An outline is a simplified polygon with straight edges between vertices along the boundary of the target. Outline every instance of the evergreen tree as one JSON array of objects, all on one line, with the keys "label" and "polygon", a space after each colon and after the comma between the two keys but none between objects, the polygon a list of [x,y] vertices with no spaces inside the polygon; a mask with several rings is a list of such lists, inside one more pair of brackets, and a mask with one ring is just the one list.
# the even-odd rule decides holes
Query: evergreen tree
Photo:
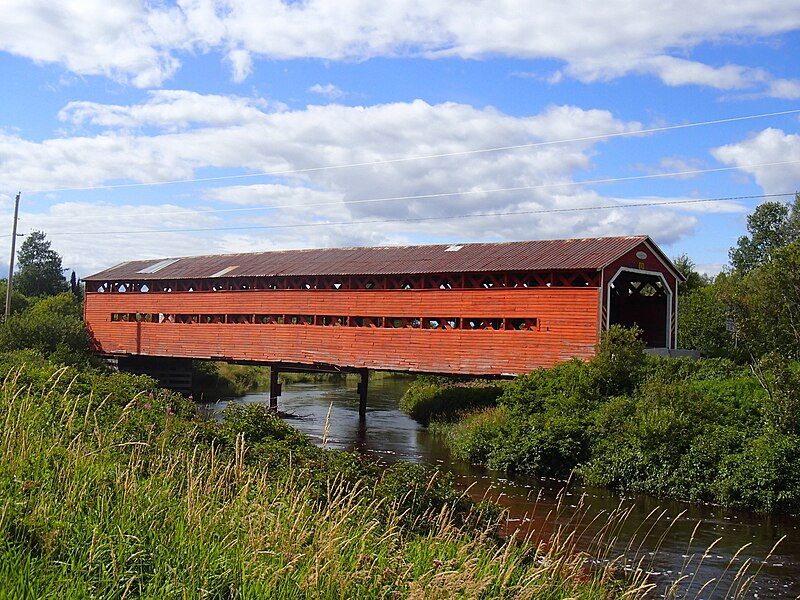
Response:
[{"label": "evergreen tree", "polygon": [[51,243],[42,231],[33,231],[27,237],[20,247],[17,255],[19,268],[14,277],[15,288],[21,293],[27,296],[48,296],[58,294],[68,289],[67,283],[63,274],[62,257],[51,248]]}]

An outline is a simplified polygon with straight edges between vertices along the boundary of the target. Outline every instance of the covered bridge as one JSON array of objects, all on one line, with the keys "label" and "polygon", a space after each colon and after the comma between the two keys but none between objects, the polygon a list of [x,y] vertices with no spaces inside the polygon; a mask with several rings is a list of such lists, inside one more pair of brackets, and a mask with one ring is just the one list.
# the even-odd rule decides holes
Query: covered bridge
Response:
[{"label": "covered bridge", "polygon": [[520,242],[298,250],[129,261],[86,278],[85,318],[97,353],[113,356],[177,357],[317,368],[371,369],[450,374],[515,375],[575,357],[586,359],[592,356],[601,332],[612,324],[640,326],[648,347],[675,348],[677,286],[682,277],[672,263],[647,235]]}]

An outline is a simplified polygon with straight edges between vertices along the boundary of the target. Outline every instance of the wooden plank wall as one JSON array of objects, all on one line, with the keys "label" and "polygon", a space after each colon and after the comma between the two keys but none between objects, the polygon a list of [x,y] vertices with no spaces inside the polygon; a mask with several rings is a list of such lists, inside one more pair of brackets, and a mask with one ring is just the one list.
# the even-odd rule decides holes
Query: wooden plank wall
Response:
[{"label": "wooden plank wall", "polygon": [[[325,364],[349,367],[420,372],[489,375],[521,373],[576,357],[586,359],[592,356],[598,339],[599,288],[513,288],[466,290],[289,290],[159,293],[86,293],[85,318],[98,352],[165,356],[311,364]],[[244,323],[240,324],[111,322],[111,313],[244,314],[275,314],[402,317],[537,318],[538,328],[532,331],[498,330],[443,330]]]}]

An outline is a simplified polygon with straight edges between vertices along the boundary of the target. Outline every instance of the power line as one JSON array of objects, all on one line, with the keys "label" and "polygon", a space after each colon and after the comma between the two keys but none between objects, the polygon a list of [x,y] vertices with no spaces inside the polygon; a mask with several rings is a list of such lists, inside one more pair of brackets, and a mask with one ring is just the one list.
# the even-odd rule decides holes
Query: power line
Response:
[{"label": "power line", "polygon": [[177,211],[161,211],[150,214],[143,214],[139,211],[115,213],[114,217],[123,217],[127,216],[160,218],[166,215],[192,215],[258,211],[265,210],[291,209],[387,202],[405,200],[415,200],[521,191],[528,191],[551,188],[570,187],[672,177],[687,176],[736,170],[800,164],[800,160],[793,160],[768,163],[762,163],[662,173],[654,173],[641,175],[532,185],[500,188],[480,189],[412,195],[322,202],[302,204],[280,204],[263,206],[216,209],[185,209]]},{"label": "power line", "polygon": [[471,155],[521,149],[527,149],[565,143],[593,141],[691,128],[800,113],[800,109],[789,110],[733,117],[620,132],[521,144],[434,154],[420,155],[334,165],[230,175],[145,182],[74,187],[23,190],[28,194],[73,191],[86,191],[168,185],[190,183],[210,182],[259,177],[289,175],[370,166],[374,166],[430,159]]},{"label": "power line", "polygon": [[674,200],[578,207],[517,211],[474,213],[457,215],[364,220],[270,225],[168,229],[83,231],[63,232],[50,232],[47,236],[72,235],[120,235],[166,233],[189,233],[219,231],[265,230],[336,226],[435,221],[488,217],[498,217],[571,212],[606,210],[621,208],[633,208],[742,200],[795,196],[795,192],[696,199]]}]

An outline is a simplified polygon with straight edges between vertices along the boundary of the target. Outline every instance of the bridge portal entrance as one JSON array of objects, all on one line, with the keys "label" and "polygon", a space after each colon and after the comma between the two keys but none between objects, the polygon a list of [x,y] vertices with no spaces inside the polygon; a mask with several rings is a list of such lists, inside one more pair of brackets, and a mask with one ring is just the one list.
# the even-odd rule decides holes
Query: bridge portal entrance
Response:
[{"label": "bridge portal entrance", "polygon": [[661,273],[633,269],[621,268],[608,284],[608,325],[618,324],[624,327],[638,326],[642,331],[642,338],[648,348],[670,348],[669,333],[671,329],[671,318],[672,292]]}]

